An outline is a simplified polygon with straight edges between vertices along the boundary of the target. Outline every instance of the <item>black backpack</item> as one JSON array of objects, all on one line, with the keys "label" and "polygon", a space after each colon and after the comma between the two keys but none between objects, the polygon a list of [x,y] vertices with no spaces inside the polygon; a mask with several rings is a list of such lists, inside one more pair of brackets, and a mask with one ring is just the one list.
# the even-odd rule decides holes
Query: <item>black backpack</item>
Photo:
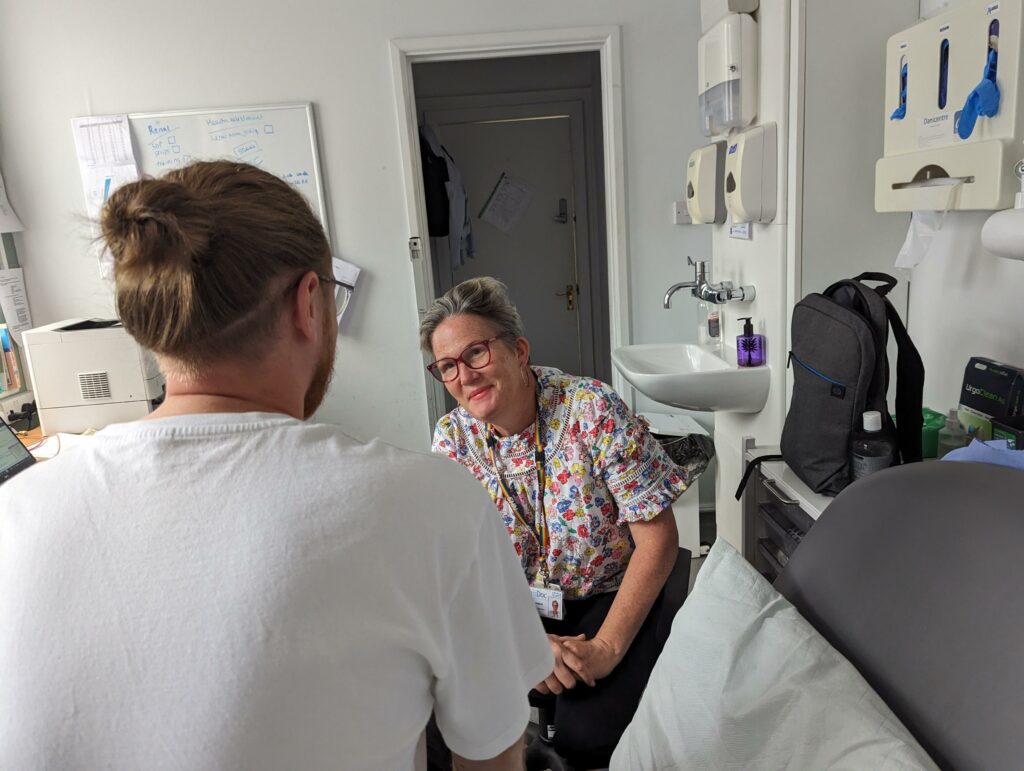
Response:
[{"label": "black backpack", "polygon": [[[782,460],[815,492],[835,496],[852,481],[850,447],[853,435],[861,430],[863,412],[877,409],[883,416],[883,432],[892,438],[897,449],[896,463],[920,462],[922,455],[922,409],[924,374],[923,362],[896,310],[885,296],[898,284],[896,279],[884,273],[864,273],[853,279],[839,281],[820,294],[810,294],[795,306],[792,319],[789,365],[794,371],[792,399],[781,439]],[[895,424],[886,404],[890,375],[887,347],[890,326],[898,347]],[[738,499],[752,470],[767,457],[751,463],[737,494]],[[882,282],[882,287],[870,288],[863,281]]]}]

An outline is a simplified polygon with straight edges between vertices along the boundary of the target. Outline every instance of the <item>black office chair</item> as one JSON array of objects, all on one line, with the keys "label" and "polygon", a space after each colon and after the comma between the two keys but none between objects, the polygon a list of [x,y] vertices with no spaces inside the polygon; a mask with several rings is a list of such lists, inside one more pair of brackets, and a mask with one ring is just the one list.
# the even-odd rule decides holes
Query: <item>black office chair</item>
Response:
[{"label": "black office chair", "polygon": [[[566,758],[561,757],[553,748],[557,697],[532,690],[529,697],[530,704],[538,710],[538,721],[536,726],[531,725],[527,732],[526,771],[572,771],[573,767]],[[663,646],[669,635],[674,617],[685,600],[688,593],[692,554],[688,549],[679,548],[676,561],[663,589],[663,599],[657,620],[657,638],[659,646]],[[610,761],[610,753],[608,758],[597,759],[600,765],[607,766]]]}]

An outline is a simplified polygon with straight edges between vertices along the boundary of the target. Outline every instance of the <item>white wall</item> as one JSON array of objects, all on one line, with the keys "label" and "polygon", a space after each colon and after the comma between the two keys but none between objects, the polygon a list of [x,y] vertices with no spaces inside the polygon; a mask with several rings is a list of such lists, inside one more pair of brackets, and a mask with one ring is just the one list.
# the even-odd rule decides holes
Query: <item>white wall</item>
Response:
[{"label": "white wall", "polygon": [[364,267],[363,279],[340,343],[335,385],[321,414],[361,436],[378,435],[401,446],[427,448],[427,414],[417,346],[414,292],[406,248],[408,235],[387,42],[390,38],[614,24],[622,26],[629,262],[634,340],[693,340],[692,308],[683,303],[670,317],[660,306],[659,293],[684,274],[685,254],[708,252],[707,230],[673,226],[668,219],[669,202],[682,197],[682,172],[688,152],[699,143],[693,84],[699,22],[697,4],[666,0],[629,4],[607,0],[524,0],[517,2],[447,0],[363,3],[352,0],[221,0],[179,0],[170,6],[115,0],[4,3],[0,37],[0,158],[14,205],[29,229],[17,239],[36,323],[68,317],[111,314],[110,292],[86,253],[85,229],[78,218],[83,202],[68,120],[78,115],[311,100],[315,102],[336,254]]},{"label": "white wall", "polygon": [[[804,42],[805,65],[803,80],[803,180],[798,263],[801,282],[794,295],[794,303],[807,293],[822,291],[832,283],[868,270],[895,273],[894,262],[906,233],[909,214],[877,214],[874,209],[875,162],[883,153],[884,127],[892,108],[886,109],[884,87],[886,42],[892,34],[917,22],[918,0],[861,0],[855,5],[818,3],[811,1],[804,6],[806,29],[810,32]],[[891,298],[902,315],[906,312],[907,283],[899,276],[901,285]],[[822,32],[849,26],[858,34],[829,35]],[[855,13],[857,26],[851,25]]]}]

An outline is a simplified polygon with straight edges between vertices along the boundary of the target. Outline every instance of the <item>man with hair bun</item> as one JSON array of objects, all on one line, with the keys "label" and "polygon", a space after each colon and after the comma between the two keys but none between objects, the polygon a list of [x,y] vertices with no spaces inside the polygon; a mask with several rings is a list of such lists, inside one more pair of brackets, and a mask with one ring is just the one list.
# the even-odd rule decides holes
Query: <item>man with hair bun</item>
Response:
[{"label": "man with hair bun", "polygon": [[333,368],[337,330],[330,250],[322,229],[303,197],[281,180],[252,166],[223,161],[193,164],[159,179],[145,178],[115,190],[102,213],[102,234],[114,260],[116,310],[128,333],[155,355],[168,382],[165,402],[143,421],[105,427],[93,439],[27,471],[0,487],[0,768],[213,769],[412,769],[424,766],[424,729],[432,713],[458,768],[521,769],[528,690],[552,669],[552,655],[506,535],[479,486],[451,463],[372,441],[364,444],[327,425],[307,423],[327,391]]}]

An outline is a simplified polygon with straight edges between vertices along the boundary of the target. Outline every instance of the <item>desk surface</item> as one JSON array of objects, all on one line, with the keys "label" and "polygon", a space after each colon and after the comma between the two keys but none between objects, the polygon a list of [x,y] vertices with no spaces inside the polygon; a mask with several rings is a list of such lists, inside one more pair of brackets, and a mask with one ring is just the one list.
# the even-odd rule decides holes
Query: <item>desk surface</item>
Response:
[{"label": "desk surface", "polygon": [[23,435],[19,434],[19,438],[26,447],[30,446],[38,442],[44,438],[40,427],[38,427],[28,432]]}]

